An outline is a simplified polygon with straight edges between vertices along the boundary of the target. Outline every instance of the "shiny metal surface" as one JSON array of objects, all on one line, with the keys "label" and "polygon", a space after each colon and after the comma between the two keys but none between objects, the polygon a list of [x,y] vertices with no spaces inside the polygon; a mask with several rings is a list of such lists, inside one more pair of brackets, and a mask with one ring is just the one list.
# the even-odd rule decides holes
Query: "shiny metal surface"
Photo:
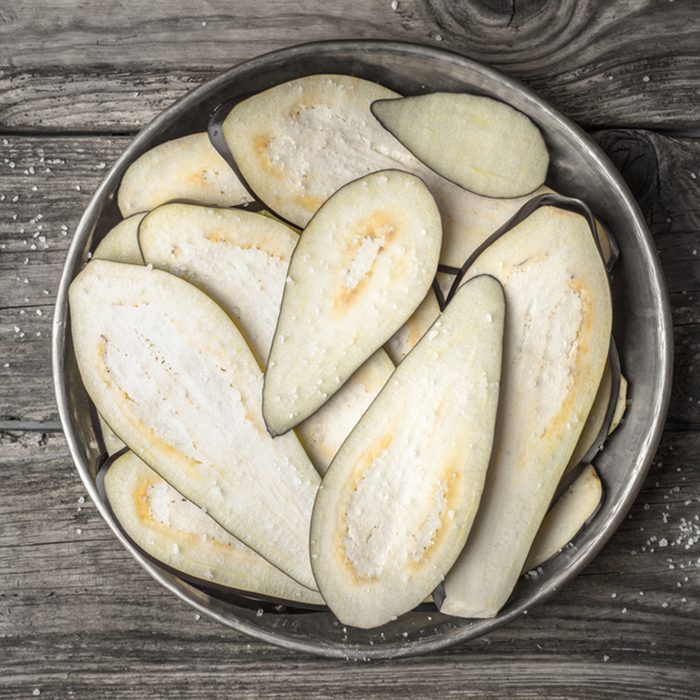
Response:
[{"label": "shiny metal surface", "polygon": [[[104,178],[80,220],[67,258],[59,290],[53,326],[53,370],[58,406],[67,441],[81,479],[104,519],[131,554],[156,580],[199,611],[231,627],[274,644],[326,656],[359,659],[395,657],[427,652],[479,636],[513,619],[551,595],[580,572],[602,548],[627,513],[642,484],[660,439],[670,393],[672,365],[672,338],[668,297],[653,242],[638,208],[624,182],[602,151],[577,127],[520,84],[466,58],[444,50],[398,42],[346,41],[309,44],[274,52],[241,64],[182,98],[141,131]],[[374,80],[407,95],[437,90],[467,90],[497,97],[529,115],[542,128],[552,156],[549,184],[560,192],[586,200],[595,213],[618,238],[622,256],[613,273],[616,336],[624,372],[629,381],[631,402],[624,420],[595,461],[605,485],[605,501],[596,516],[570,547],[544,565],[544,572],[534,580],[521,579],[508,605],[493,620],[461,620],[430,611],[411,613],[384,627],[367,631],[342,627],[329,612],[256,612],[256,606],[236,598],[223,599],[197,589],[148,561],[124,538],[94,486],[99,454],[96,419],[77,372],[70,338],[67,299],[68,286],[102,236],[117,222],[116,191],[126,167],[140,154],[162,141],[206,128],[209,115],[220,102],[300,76],[320,72],[347,73]]]}]

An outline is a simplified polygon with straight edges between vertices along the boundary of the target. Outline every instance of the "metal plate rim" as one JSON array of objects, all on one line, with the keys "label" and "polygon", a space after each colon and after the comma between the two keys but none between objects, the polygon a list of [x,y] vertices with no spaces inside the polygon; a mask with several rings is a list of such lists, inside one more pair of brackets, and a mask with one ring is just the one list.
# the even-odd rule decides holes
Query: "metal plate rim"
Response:
[{"label": "metal plate rim", "polygon": [[[576,125],[523,85],[497,71],[449,50],[408,42],[372,40],[331,40],[301,44],[267,53],[239,64],[201,85],[175,102],[141,130],[109,170],[88,204],[78,224],[68,252],[58,290],[52,330],[52,368],[58,411],[70,452],[82,482],[105,522],[134,558],[156,581],[201,613],[241,632],[278,646],[326,657],[364,660],[402,657],[432,652],[482,635],[503,625],[527,611],[528,607],[543,601],[583,570],[600,551],[625,517],[641,487],[660,441],[669,404],[672,374],[673,344],[670,304],[655,246],[638,206],[624,181],[602,150]],[[82,250],[90,233],[90,223],[124,163],[131,161],[142,143],[173,121],[186,110],[206,96],[211,95],[242,72],[280,60],[290,61],[310,53],[321,54],[341,48],[364,54],[385,51],[418,55],[427,60],[450,61],[459,69],[467,69],[496,80],[519,94],[565,127],[568,133],[588,154],[624,203],[638,239],[650,263],[649,276],[658,310],[657,328],[663,372],[658,378],[658,393],[651,412],[650,430],[630,470],[632,476],[617,507],[596,536],[569,567],[542,586],[527,602],[516,605],[497,617],[464,626],[443,636],[405,644],[388,643],[382,646],[344,647],[303,640],[269,632],[239,619],[225,615],[196,597],[194,589],[175,577],[157,568],[140,554],[123,535],[96,490],[89,468],[80,454],[80,445],[70,413],[70,404],[64,373],[68,311],[67,298],[69,285],[79,264]]]}]

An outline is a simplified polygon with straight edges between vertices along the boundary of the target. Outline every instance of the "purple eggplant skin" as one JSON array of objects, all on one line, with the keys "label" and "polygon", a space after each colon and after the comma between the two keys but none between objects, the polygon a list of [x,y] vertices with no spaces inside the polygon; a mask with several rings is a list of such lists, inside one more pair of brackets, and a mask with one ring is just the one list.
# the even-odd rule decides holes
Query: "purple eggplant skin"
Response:
[{"label": "purple eggplant skin", "polygon": [[554,494],[551,505],[553,505],[578,477],[585,466],[591,463],[597,454],[603,447],[609,436],[610,427],[614,416],[620,391],[622,374],[619,354],[615,340],[611,336],[609,359],[611,370],[611,389],[610,398],[601,427],[593,443],[589,449],[582,457],[578,464],[570,469],[568,473],[563,477]]},{"label": "purple eggplant skin", "polygon": [[[478,192],[469,189],[440,173],[434,170],[402,143],[386,125],[376,112],[375,105],[385,102],[392,102],[410,97],[415,97],[412,95],[402,95],[404,96],[387,99],[381,99],[373,101],[370,105],[370,111],[372,115],[382,127],[399,141],[403,147],[407,150],[428,169],[435,173],[445,180],[458,187],[488,199],[515,199],[532,194],[545,184],[548,178],[530,191],[523,194],[512,197],[499,197]],[[448,93],[451,91],[439,91],[444,93]],[[503,100],[495,100],[506,104]],[[450,94],[465,94],[453,92]]]},{"label": "purple eggplant skin", "polygon": [[223,124],[226,118],[235,105],[256,93],[245,93],[219,105],[212,114],[207,126],[207,131],[211,144],[232,170],[248,192],[253,200],[248,210],[257,211],[265,210],[272,214],[283,223],[298,231],[298,226],[288,220],[272,209],[258,197],[243,175],[223,135]]},{"label": "purple eggplant skin", "polygon": [[207,131],[210,142],[214,148],[234,172],[254,199],[259,201],[241,173],[223,135],[223,123],[230,112],[237,103],[251,96],[251,92],[232,99],[218,106],[214,111],[211,116],[207,126]]},{"label": "purple eggplant skin", "polygon": [[[470,255],[456,275],[444,305],[449,303],[458,289],[465,274],[483,251],[541,207],[550,206],[580,214],[585,218],[601,259],[605,263],[605,258],[594,214],[583,200],[562,195],[548,193],[530,199],[506,222],[490,236]],[[583,465],[591,461],[606,441],[619,395],[621,380],[621,367],[619,354],[614,338],[611,338],[610,351],[610,359],[612,371],[612,384],[610,400],[603,423],[594,443],[579,463],[561,483],[554,495],[554,499],[558,498],[578,475]],[[613,236],[608,233],[611,249],[611,260],[605,265],[610,281],[610,271],[619,258],[619,248]]]},{"label": "purple eggplant skin", "polygon": [[168,572],[206,592],[212,591],[218,593],[218,597],[225,595],[224,599],[241,607],[260,608],[259,602],[267,603],[273,606],[284,606],[286,613],[322,611],[327,610],[326,606],[315,605],[262,596],[257,598],[249,591],[244,591],[192,576],[166,564],[151,555],[139,546],[128,534],[123,527],[112,509],[105,490],[104,480],[108,470],[115,461],[129,451],[129,447],[125,447],[104,460],[97,472],[95,482],[98,493],[101,499],[121,533],[141,556],[161,569]]},{"label": "purple eggplant skin", "polygon": [[[431,287],[436,296],[441,311],[444,310],[446,302],[438,281],[436,276],[438,269],[437,264],[435,268],[435,273]],[[359,177],[346,183],[333,193],[333,198],[347,188],[353,186],[358,182],[369,176],[377,174],[373,172]],[[263,418],[269,434],[274,438],[286,433],[294,428],[290,428],[283,433],[277,433],[269,426],[265,417],[265,394],[263,394]],[[280,306],[280,314],[278,317],[274,335],[277,336],[279,329],[279,323],[281,315],[281,311],[285,303],[285,298],[288,293],[289,287],[285,284],[285,288]],[[419,177],[411,173],[407,173],[397,168],[393,168],[380,171],[376,171],[387,173],[396,172],[411,175],[422,182],[425,186],[425,182]],[[307,223],[303,230],[308,228],[324,207],[321,207],[311,218]],[[281,217],[279,217],[281,221],[297,231],[297,226],[287,221]],[[382,348],[384,344],[391,336],[390,334],[389,337],[375,348],[374,352]],[[298,246],[292,254],[290,262],[290,270],[295,255],[298,250]],[[266,366],[269,364],[272,353],[272,346],[269,355],[266,361]],[[414,313],[418,306],[417,304],[411,311],[406,320]],[[269,207],[267,210],[277,216]],[[317,411],[327,404],[324,403]],[[331,394],[328,398],[333,398]],[[369,359],[370,355],[365,360]]]},{"label": "purple eggplant skin", "polygon": [[446,304],[452,299],[457,291],[467,271],[481,254],[496,241],[528,217],[539,208],[549,206],[558,208],[582,215],[586,219],[597,249],[603,263],[605,266],[605,259],[594,215],[589,207],[583,200],[563,195],[547,193],[534,197],[529,200],[507,221],[477,247],[464,263],[458,272],[447,296]]},{"label": "purple eggplant skin", "polygon": [[612,336],[609,355],[611,370],[611,390],[610,401],[600,430],[592,446],[581,459],[581,465],[589,463],[602,448],[608,436],[616,408],[620,392],[622,374],[619,353],[614,338]]},{"label": "purple eggplant skin", "polygon": [[[113,511],[106,494],[104,479],[108,470],[117,459],[127,452],[130,448],[126,447],[109,457],[103,455],[101,464],[96,475],[96,488],[101,499],[120,531],[139,554],[154,565],[207,593],[219,599],[247,609],[262,609],[265,613],[286,614],[306,614],[316,612],[328,612],[327,606],[316,605],[264,596],[255,596],[248,591],[243,591],[192,576],[170,566],[152,556],[135,543],[123,528]],[[424,603],[417,607],[415,611],[435,611],[435,606],[430,603]]]}]

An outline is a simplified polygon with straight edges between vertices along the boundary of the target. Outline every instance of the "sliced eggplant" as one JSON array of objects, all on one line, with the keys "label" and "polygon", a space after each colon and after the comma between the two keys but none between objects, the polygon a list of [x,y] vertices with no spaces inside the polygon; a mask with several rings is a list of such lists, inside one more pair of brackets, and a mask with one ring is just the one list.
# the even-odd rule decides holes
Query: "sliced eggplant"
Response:
[{"label": "sliced eggplant", "polygon": [[111,456],[115,454],[126,447],[125,443],[117,436],[105,421],[98,413],[98,420],[101,434],[107,455]]},{"label": "sliced eggplant", "polygon": [[69,293],[72,334],[77,363],[87,392],[101,415],[130,448],[184,496],[206,510],[220,525],[304,586],[316,589],[309,561],[308,534],[312,506],[320,480],[294,433],[274,441],[265,430],[261,404],[263,373],[243,337],[226,313],[199,289],[172,274],[144,267],[98,260],[88,264],[71,285]]},{"label": "sliced eggplant", "polygon": [[200,288],[230,315],[244,334],[260,364],[264,367],[272,341],[290,260],[299,236],[286,225],[267,216],[238,209],[224,209],[180,203],[170,203],[157,208],[145,218],[139,230],[139,244],[147,263],[183,278]]},{"label": "sliced eggplant", "polygon": [[[290,259],[299,238],[289,227],[268,216],[239,210],[214,209],[195,205],[173,203],[161,206],[148,215],[140,227],[140,244],[147,262],[190,281],[220,304],[238,324],[262,366],[266,364],[277,321]],[[298,426],[298,433],[314,465],[323,474],[342,443],[393,371],[394,365],[383,350],[377,350],[322,409]]]},{"label": "sliced eggplant", "polygon": [[386,352],[380,349],[366,361],[325,405],[314,414],[297,426],[297,431],[310,458],[321,475],[325,474],[328,468],[341,446],[394,371],[396,367]]},{"label": "sliced eggplant", "polygon": [[[622,416],[626,407],[626,380],[622,377],[618,351],[613,341],[610,350],[609,358],[595,398],[593,406],[584,426],[582,433],[565,472],[567,474],[580,464],[591,462],[602,448],[609,435],[613,432]],[[620,401],[622,396],[622,405]]]},{"label": "sliced eggplant", "polygon": [[484,618],[495,616],[510,596],[563,472],[573,452],[594,399],[603,372],[610,344],[612,309],[607,275],[587,217],[557,207],[570,207],[588,211],[579,201],[548,196],[532,201],[523,213],[533,212],[500,230],[466,270],[466,278],[490,273],[504,285],[508,311],[504,344],[504,365],[495,446],[477,519],[462,554],[445,581],[441,611],[455,616]]},{"label": "sliced eggplant", "polygon": [[270,353],[263,391],[263,410],[266,424],[272,435],[282,434],[316,412],[347,380],[364,361],[380,348],[413,313],[429,290],[437,269],[441,238],[440,215],[432,195],[419,178],[404,172],[393,170],[374,173],[344,186],[325,203],[305,229],[292,256],[276,330]]},{"label": "sliced eggplant", "polygon": [[276,599],[315,605],[325,604],[319,594],[300,585],[225,530],[199,507],[186,499],[132,452],[128,451],[117,458],[107,470],[104,479],[105,491],[111,508],[124,531],[135,544],[153,558],[186,575],[209,583]]},{"label": "sliced eggplant", "polygon": [[[144,265],[143,258],[138,243],[138,227],[146,212],[133,215],[115,225],[105,236],[94,251],[92,258],[94,260],[100,259],[138,265]],[[103,442],[108,455],[112,455],[126,447],[122,440],[115,434],[98,413],[98,421]]]},{"label": "sliced eggplant", "polygon": [[112,228],[101,241],[94,252],[92,258],[139,265],[144,263],[138,243],[138,226],[146,213],[139,213],[128,217]]},{"label": "sliced eggplant", "polygon": [[178,199],[191,200],[212,205],[232,206],[252,201],[251,195],[211,144],[207,133],[196,133],[160,144],[143,154],[130,165],[123,177],[118,193],[118,205],[123,217],[140,212],[146,212],[166,202]]},{"label": "sliced eggplant", "polygon": [[505,307],[502,286],[491,276],[480,276],[463,286],[441,317],[402,362],[338,452],[324,478],[314,506],[311,529],[311,561],[321,594],[340,622],[364,629],[379,626],[419,605],[443,578],[463,547],[478,507],[492,447],[498,400]]},{"label": "sliced eggplant", "polygon": [[[432,290],[411,317],[386,344],[385,348],[394,363],[398,364],[401,360],[410,350],[439,315],[441,310],[435,294]],[[619,252],[614,240],[600,222],[596,222],[598,235],[604,259],[608,270],[614,266]],[[541,188],[541,192],[557,194],[548,188]],[[448,275],[442,275],[443,280]],[[438,280],[442,274],[438,273]],[[484,240],[489,236],[484,235]]]},{"label": "sliced eggplant", "polygon": [[223,121],[221,129],[236,165],[250,188],[265,205],[284,219],[303,228],[324,202],[336,191],[349,182],[375,171],[395,168],[416,174],[424,180],[437,202],[442,216],[444,232],[440,263],[458,268],[486,238],[505,222],[526,202],[527,198],[499,199],[484,197],[468,191],[441,177],[426,167],[396,140],[371,114],[370,105],[376,100],[400,97],[397,93],[372,82],[345,75],[312,75],[275,86],[236,104]]},{"label": "sliced eggplant", "polygon": [[546,515],[537,533],[524,566],[524,571],[535,569],[565,547],[576,535],[597,510],[601,502],[603,493],[601,481],[593,465],[587,465],[569,487],[559,498]]},{"label": "sliced eggplant", "polygon": [[371,106],[372,112],[382,125],[422,162],[443,177],[477,194],[492,197],[518,197],[531,193],[544,183],[549,163],[549,154],[540,130],[527,116],[503,102],[487,97],[464,93],[437,92],[418,96],[376,101]]},{"label": "sliced eggplant", "polygon": [[441,311],[435,293],[431,290],[408,320],[386,343],[385,348],[393,363],[398,365],[410,351],[440,315]]},{"label": "sliced eggplant", "polygon": [[576,446],[565,471],[566,474],[580,464],[583,458],[595,444],[604,426],[611,399],[612,385],[612,370],[609,362],[607,362],[593,403]]},{"label": "sliced eggplant", "polygon": [[625,377],[621,374],[618,396],[616,404],[608,434],[610,434],[617,429],[623,418],[626,411],[627,403],[627,399],[628,383]]}]

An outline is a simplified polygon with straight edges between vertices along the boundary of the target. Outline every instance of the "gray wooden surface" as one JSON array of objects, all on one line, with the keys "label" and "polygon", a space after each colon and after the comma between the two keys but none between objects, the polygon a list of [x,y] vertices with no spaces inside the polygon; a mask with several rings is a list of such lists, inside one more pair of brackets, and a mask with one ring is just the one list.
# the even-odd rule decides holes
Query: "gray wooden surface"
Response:
[{"label": "gray wooden surface", "polygon": [[[9,697],[277,697],[698,697],[700,693],[700,469],[700,141],[667,134],[700,132],[700,9],[694,0],[632,0],[563,2],[500,0],[414,0],[342,3],[279,0],[146,3],[101,1],[38,0],[0,4],[0,531],[0,698]],[[483,61],[531,85],[556,106],[591,130],[631,185],[653,232],[671,293],[676,347],[675,380],[667,429],[655,464],[629,519],[590,567],[555,598],[507,627],[477,641],[422,658],[357,665],[318,659],[270,647],[200,618],[147,577],[120,547],[85,496],[58,428],[50,374],[50,323],[58,278],[74,226],[103,173],[137,129],[184,92],[232,64],[271,49],[308,40],[360,37],[401,39],[444,46]]]}]

